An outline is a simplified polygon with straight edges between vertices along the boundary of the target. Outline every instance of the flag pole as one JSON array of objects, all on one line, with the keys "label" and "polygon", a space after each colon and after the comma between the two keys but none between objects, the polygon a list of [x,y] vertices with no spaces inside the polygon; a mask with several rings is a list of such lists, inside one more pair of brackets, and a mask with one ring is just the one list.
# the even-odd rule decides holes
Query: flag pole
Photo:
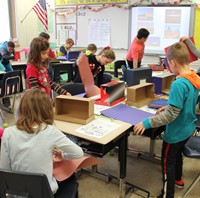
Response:
[{"label": "flag pole", "polygon": [[21,21],[22,24],[23,22],[32,10],[33,9],[32,7],[29,11]]}]

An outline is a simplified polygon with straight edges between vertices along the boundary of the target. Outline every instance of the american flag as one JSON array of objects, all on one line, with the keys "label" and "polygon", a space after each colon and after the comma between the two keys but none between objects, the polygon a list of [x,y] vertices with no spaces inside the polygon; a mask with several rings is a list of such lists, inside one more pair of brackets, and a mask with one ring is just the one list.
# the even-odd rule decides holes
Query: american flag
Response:
[{"label": "american flag", "polygon": [[46,5],[46,0],[39,0],[35,5],[33,8],[33,9],[36,13],[39,19],[42,23],[44,25],[44,29],[47,30],[48,30],[48,19]]}]

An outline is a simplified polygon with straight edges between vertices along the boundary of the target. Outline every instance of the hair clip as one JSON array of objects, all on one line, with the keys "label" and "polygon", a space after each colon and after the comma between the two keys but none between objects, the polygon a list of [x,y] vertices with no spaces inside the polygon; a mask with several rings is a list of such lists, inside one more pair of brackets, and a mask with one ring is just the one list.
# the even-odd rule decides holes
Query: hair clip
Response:
[{"label": "hair clip", "polygon": [[110,46],[107,46],[103,49],[110,49]]}]

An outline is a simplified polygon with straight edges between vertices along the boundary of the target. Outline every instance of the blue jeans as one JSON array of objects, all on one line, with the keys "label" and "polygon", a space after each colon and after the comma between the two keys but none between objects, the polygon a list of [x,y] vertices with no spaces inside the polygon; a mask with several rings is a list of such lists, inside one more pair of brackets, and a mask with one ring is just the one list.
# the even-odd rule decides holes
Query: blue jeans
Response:
[{"label": "blue jeans", "polygon": [[9,63],[8,64],[4,66],[6,70],[4,71],[8,72],[13,71],[12,65]]}]

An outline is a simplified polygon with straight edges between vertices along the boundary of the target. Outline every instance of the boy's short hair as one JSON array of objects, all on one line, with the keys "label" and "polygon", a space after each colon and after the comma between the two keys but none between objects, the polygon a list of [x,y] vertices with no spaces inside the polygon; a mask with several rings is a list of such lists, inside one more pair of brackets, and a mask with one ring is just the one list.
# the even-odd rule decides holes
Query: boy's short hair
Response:
[{"label": "boy's short hair", "polygon": [[68,38],[66,41],[66,43],[68,43],[74,45],[74,40],[72,38]]},{"label": "boy's short hair", "polygon": [[11,41],[9,41],[7,45],[8,47],[15,48],[15,43]]},{"label": "boy's short hair", "polygon": [[41,37],[46,38],[44,39],[48,40],[50,39],[50,35],[45,32],[42,32],[38,35]]},{"label": "boy's short hair", "polygon": [[92,51],[97,51],[97,46],[94,44],[90,44],[87,46],[87,50]]},{"label": "boy's short hair", "polygon": [[187,64],[191,63],[190,62],[190,55],[188,50],[186,46],[183,42],[178,42],[174,44],[168,49],[167,56],[167,58],[169,61],[174,60],[178,62],[178,63],[182,65]]},{"label": "boy's short hair", "polygon": [[147,38],[148,37],[150,33],[147,29],[143,28],[142,28],[138,30],[137,37],[139,39],[143,38]]}]

